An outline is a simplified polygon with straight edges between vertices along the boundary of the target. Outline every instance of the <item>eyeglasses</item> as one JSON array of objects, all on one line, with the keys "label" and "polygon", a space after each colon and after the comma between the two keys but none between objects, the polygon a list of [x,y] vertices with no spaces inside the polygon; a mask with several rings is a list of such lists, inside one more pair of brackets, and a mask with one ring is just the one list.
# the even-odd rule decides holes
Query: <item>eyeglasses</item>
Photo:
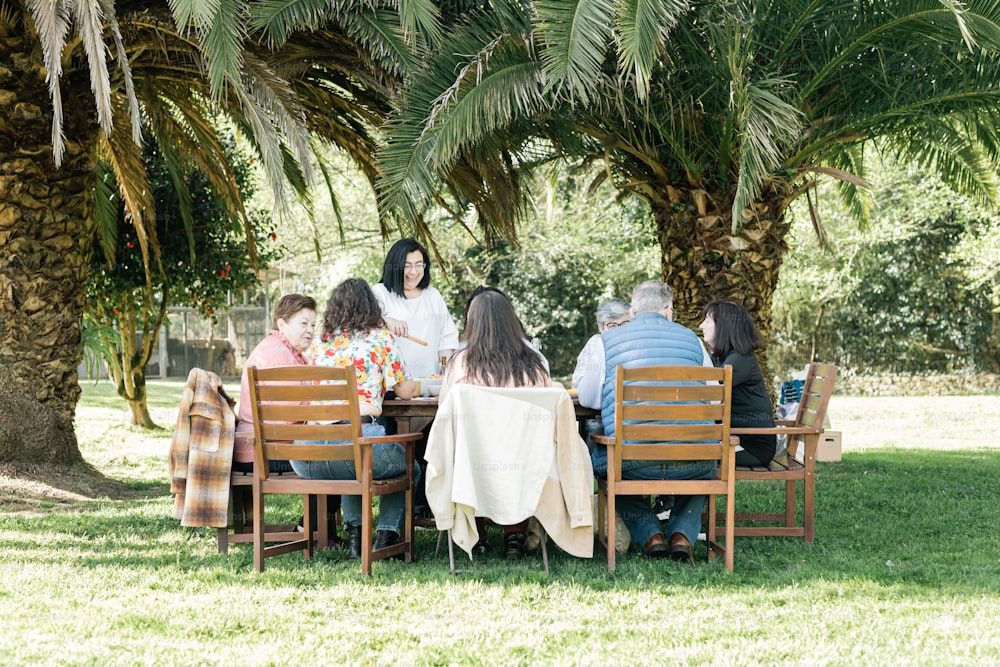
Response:
[{"label": "eyeglasses", "polygon": [[621,326],[628,323],[628,320],[620,322],[611,321],[607,322],[603,325],[605,329],[613,329]]},{"label": "eyeglasses", "polygon": [[424,270],[426,268],[427,264],[423,262],[418,262],[413,264],[409,263],[404,264],[404,271],[409,271],[413,270],[420,271]]}]

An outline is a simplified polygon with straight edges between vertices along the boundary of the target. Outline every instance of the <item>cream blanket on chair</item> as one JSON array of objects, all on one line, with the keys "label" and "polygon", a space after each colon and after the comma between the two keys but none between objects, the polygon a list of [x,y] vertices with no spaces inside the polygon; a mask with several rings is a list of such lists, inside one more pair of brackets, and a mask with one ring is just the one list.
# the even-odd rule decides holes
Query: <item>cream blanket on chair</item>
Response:
[{"label": "cream blanket on chair", "polygon": [[593,557],[592,511],[593,471],[587,447],[579,435],[571,398],[563,388],[490,388],[459,384],[454,385],[436,414],[426,449],[426,496],[439,530],[451,530],[453,541],[470,554],[479,537],[474,518],[481,515],[503,525],[516,524],[534,515],[557,545],[572,556]]}]

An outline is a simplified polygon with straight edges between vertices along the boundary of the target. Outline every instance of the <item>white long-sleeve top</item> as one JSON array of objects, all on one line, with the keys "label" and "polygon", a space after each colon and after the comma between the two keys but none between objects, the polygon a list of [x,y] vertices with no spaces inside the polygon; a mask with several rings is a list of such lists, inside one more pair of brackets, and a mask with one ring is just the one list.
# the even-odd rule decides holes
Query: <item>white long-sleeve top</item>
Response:
[{"label": "white long-sleeve top", "polygon": [[372,290],[380,306],[383,316],[405,321],[410,335],[426,342],[426,347],[397,336],[397,344],[403,359],[408,377],[415,378],[429,377],[438,373],[441,351],[459,349],[458,329],[439,291],[431,286],[425,288],[417,298],[410,299],[389,292],[381,282],[372,286]]}]

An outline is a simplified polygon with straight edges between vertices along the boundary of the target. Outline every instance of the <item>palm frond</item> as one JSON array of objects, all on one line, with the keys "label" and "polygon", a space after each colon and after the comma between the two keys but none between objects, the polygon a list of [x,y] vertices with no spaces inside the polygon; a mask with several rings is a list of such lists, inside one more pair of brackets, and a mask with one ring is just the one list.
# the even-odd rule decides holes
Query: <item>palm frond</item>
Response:
[{"label": "palm frond", "polygon": [[536,0],[535,5],[534,33],[541,49],[546,92],[555,96],[565,95],[585,105],[592,101],[596,80],[604,63],[613,34],[612,28],[615,10],[614,0]]},{"label": "palm frond", "polygon": [[142,140],[141,123],[141,115],[135,89],[134,81],[119,22],[115,12],[113,0],[100,0],[104,15],[109,27],[115,47],[116,53],[124,84],[128,111],[131,122],[133,140],[138,143]]},{"label": "palm frond", "polygon": [[252,4],[249,9],[250,18],[249,23],[251,30],[259,30],[264,32],[268,44],[273,48],[281,47],[293,32],[300,29],[320,27],[339,11],[344,11],[343,3],[324,0],[262,0]]},{"label": "palm frond", "polygon": [[734,83],[733,103],[739,142],[739,171],[733,207],[733,230],[739,225],[739,218],[760,193],[762,184],[783,161],[788,147],[792,146],[800,135],[801,117],[797,107],[782,97],[781,91],[788,88],[789,79],[779,76],[773,76],[756,81]]},{"label": "palm frond", "polygon": [[40,39],[43,58],[47,73],[47,81],[53,105],[52,140],[54,161],[56,165],[60,165],[65,151],[63,130],[62,128],[63,114],[60,80],[62,73],[62,55],[70,25],[70,6],[60,0],[27,0],[31,15]]},{"label": "palm frond", "polygon": [[97,238],[107,263],[111,265],[115,264],[118,239],[118,231],[119,209],[114,173],[103,164],[98,164],[96,168],[97,176],[94,191],[94,218],[97,229]]},{"label": "palm frond", "polygon": [[89,317],[85,317],[80,324],[81,347],[85,353],[84,361],[87,365],[87,377],[93,377],[95,383],[100,380],[99,362],[103,360],[107,365],[113,378],[121,375],[121,367],[118,355],[119,332],[109,325],[100,324]]},{"label": "palm frond", "polygon": [[688,3],[684,0],[624,0],[619,3],[620,11],[618,22],[619,43],[618,50],[619,70],[623,76],[630,77],[634,80],[634,88],[637,99],[643,101],[647,98],[650,80],[655,62],[661,55],[666,38],[681,13],[688,10]]},{"label": "palm frond", "polygon": [[152,299],[152,273],[154,269],[162,276],[163,272],[158,250],[155,223],[155,206],[140,146],[132,140],[130,133],[123,124],[116,124],[113,128],[111,134],[101,140],[102,155],[114,173],[126,215],[135,230],[143,261],[146,278],[146,287],[147,297]]}]

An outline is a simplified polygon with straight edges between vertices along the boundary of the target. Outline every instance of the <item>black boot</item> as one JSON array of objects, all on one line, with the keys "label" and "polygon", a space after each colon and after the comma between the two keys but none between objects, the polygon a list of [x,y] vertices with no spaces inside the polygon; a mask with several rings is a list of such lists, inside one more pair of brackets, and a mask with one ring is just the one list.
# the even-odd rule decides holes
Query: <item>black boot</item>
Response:
[{"label": "black boot", "polygon": [[399,542],[399,534],[390,530],[377,530],[373,549],[377,550],[395,545]]},{"label": "black boot", "polygon": [[356,560],[360,557],[361,545],[361,534],[362,530],[360,526],[347,526],[348,544],[348,560]]}]

